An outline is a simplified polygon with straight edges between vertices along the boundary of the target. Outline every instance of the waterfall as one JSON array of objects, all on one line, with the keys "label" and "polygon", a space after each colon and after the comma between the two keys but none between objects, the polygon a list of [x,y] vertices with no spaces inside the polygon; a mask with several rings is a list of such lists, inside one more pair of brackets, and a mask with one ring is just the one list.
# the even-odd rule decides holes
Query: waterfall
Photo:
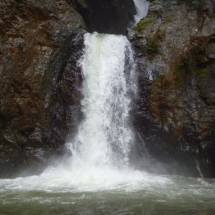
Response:
[{"label": "waterfall", "polygon": [[[69,214],[86,215],[97,214],[101,215],[114,214],[121,215],[128,214],[132,215],[137,214],[149,215],[166,214],[215,214],[215,180],[189,178],[178,176],[169,176],[152,174],[132,168],[130,164],[130,154],[135,145],[135,136],[132,130],[130,115],[134,98],[137,93],[134,58],[130,43],[125,36],[107,35],[95,33],[91,34],[87,33],[84,38],[84,46],[83,55],[78,63],[82,70],[83,80],[82,91],[83,95],[82,104],[83,119],[78,126],[78,130],[71,142],[67,144],[68,148],[72,155],[61,160],[55,159],[55,163],[50,166],[40,175],[34,175],[26,177],[18,177],[14,179],[0,179],[0,214],[42,214],[65,215]],[[138,11],[136,22],[142,17]],[[144,5],[138,4],[137,7],[144,10]],[[140,4],[141,0],[133,0]]]},{"label": "waterfall", "polygon": [[95,167],[103,167],[105,166],[117,168],[127,167],[129,163],[129,154],[130,148],[133,143],[133,134],[129,122],[130,120],[129,113],[131,109],[131,95],[135,94],[136,89],[134,69],[134,63],[133,54],[130,43],[125,36],[109,35],[95,33],[91,34],[87,33],[85,36],[85,45],[83,57],[81,58],[80,63],[84,79],[83,86],[83,92],[84,98],[82,102],[82,109],[85,117],[83,121],[80,125],[76,136],[72,143],[68,144],[69,148],[72,152],[72,160],[73,166],[88,166],[88,168]]},{"label": "waterfall", "polygon": [[[78,131],[74,139],[68,145],[69,150],[71,150],[72,156],[71,161],[73,169],[85,167],[85,169],[110,167],[115,168],[126,169],[129,165],[129,155],[131,148],[134,143],[134,134],[133,134],[129,116],[131,109],[132,99],[136,93],[135,64],[131,45],[125,36],[100,34],[96,33],[91,34],[87,33],[84,38],[85,47],[83,51],[83,55],[79,62],[83,75],[83,94],[84,98],[82,102],[82,110],[85,118],[79,126]],[[137,12],[135,19],[136,24],[139,20],[147,14],[149,2],[144,0],[134,0]]]},{"label": "waterfall", "polygon": [[147,15],[149,6],[150,4],[150,2],[146,0],[134,0],[134,2],[136,9],[137,12],[135,16],[134,17],[135,25],[144,17]]}]

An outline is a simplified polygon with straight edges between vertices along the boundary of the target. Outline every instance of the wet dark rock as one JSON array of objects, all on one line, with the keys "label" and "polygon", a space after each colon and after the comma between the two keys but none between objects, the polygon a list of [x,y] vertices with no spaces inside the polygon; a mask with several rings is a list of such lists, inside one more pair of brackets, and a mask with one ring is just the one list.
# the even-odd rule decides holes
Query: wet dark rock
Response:
[{"label": "wet dark rock", "polygon": [[80,71],[76,63],[81,54],[84,33],[83,29],[85,25],[80,15],[65,1],[23,0],[19,1],[11,0],[0,2],[0,56],[1,60],[0,67],[0,143],[0,177],[12,177],[20,173],[27,168],[29,171],[25,174],[39,173],[47,165],[50,158],[56,154],[56,151],[63,147],[70,131],[74,126],[80,114],[79,101],[81,97],[79,89],[80,87]]},{"label": "wet dark rock", "polygon": [[[140,97],[134,115],[135,119],[134,121],[135,127],[143,140],[148,153],[165,167],[162,171],[166,173],[205,177],[215,177],[215,148],[214,139],[215,111],[214,100],[215,96],[214,69],[215,62],[213,57],[215,25],[214,12],[214,1],[168,1],[156,0],[151,3],[148,15],[137,26],[128,30],[128,37],[133,44],[135,50],[136,56],[139,79],[139,91]],[[153,171],[153,166],[148,167],[149,171]]]},{"label": "wet dark rock", "polygon": [[136,13],[136,11],[134,3],[132,0],[84,0],[80,1],[76,0],[77,1],[71,0],[67,0],[67,2],[71,3],[76,6],[75,7],[77,11],[81,14],[86,24],[88,32],[93,32],[95,31],[101,33],[120,34],[124,34],[126,30],[127,27],[134,21],[133,17]]}]

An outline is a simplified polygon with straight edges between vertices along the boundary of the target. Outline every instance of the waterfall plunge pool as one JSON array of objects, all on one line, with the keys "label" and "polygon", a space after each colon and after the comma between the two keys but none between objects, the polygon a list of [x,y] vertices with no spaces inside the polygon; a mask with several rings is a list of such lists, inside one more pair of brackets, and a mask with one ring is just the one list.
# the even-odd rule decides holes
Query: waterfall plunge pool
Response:
[{"label": "waterfall plunge pool", "polygon": [[19,178],[11,180],[0,180],[0,215],[6,214],[34,215],[38,214],[45,215],[53,215],[57,214],[66,215],[105,215],[109,214],[124,215],[190,215],[211,215],[215,214],[215,180],[197,179],[174,176],[158,176],[136,171],[120,173],[109,172],[104,173],[106,170],[91,170],[82,174],[80,170],[75,173],[65,169],[52,168],[46,171],[40,176],[33,176],[25,178]]}]

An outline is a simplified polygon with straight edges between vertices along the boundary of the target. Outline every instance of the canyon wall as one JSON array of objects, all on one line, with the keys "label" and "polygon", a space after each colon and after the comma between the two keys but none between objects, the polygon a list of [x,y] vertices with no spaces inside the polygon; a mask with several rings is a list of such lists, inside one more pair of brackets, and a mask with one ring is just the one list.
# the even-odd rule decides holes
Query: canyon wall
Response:
[{"label": "canyon wall", "polygon": [[157,158],[172,173],[182,172],[189,175],[208,177],[215,177],[215,102],[215,18],[215,1],[185,1],[181,0],[175,1],[168,1],[156,0],[151,3],[148,15],[140,21],[138,25],[128,30],[128,35],[136,51],[137,65],[139,80],[140,97],[137,103],[137,108],[135,112],[135,125],[151,155]]},{"label": "canyon wall", "polygon": [[9,0],[0,2],[0,57],[1,61],[0,68],[0,100],[1,104],[0,109],[0,173],[1,177],[6,177],[11,176],[20,172],[25,168],[33,168],[35,173],[40,171],[51,155],[62,153],[60,149],[65,142],[67,135],[78,117],[78,114],[71,115],[70,109],[78,110],[80,95],[79,88],[81,80],[80,74],[76,65],[77,60],[80,56],[82,47],[82,36],[85,24],[80,15],[65,1],[33,1]]}]

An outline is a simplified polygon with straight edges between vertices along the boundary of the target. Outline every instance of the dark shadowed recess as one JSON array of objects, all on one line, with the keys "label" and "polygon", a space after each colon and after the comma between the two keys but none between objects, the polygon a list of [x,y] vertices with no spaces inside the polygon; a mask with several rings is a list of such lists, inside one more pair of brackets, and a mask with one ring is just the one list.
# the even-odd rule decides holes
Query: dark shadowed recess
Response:
[{"label": "dark shadowed recess", "polygon": [[86,25],[89,32],[93,32],[95,31],[101,33],[119,34],[123,34],[126,32],[126,28],[132,24],[134,20],[134,16],[136,12],[135,6],[133,0],[67,0],[68,3],[75,5],[75,9],[80,13],[84,20]]}]

